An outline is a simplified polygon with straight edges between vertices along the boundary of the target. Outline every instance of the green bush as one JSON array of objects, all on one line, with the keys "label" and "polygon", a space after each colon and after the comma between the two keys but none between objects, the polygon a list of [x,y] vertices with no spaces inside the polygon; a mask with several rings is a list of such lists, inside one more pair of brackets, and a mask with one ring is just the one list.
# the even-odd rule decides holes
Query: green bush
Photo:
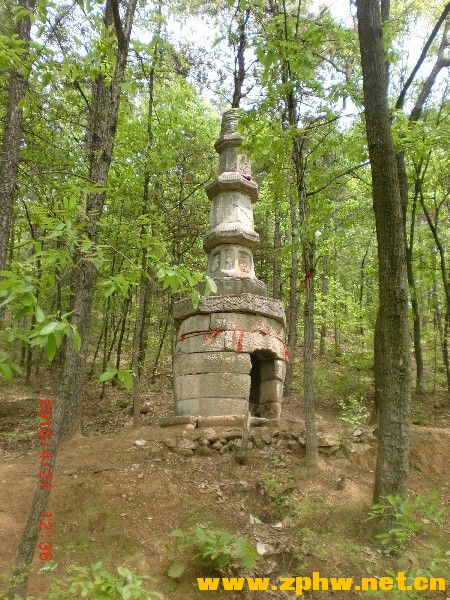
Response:
[{"label": "green bush", "polygon": [[372,506],[369,513],[368,520],[377,519],[381,521],[385,520],[391,524],[390,528],[383,532],[376,535],[388,553],[399,551],[412,537],[430,523],[442,524],[450,508],[440,507],[440,496],[436,491],[426,496],[418,494],[415,499],[393,495],[389,495],[382,498],[383,502]]},{"label": "green bush", "polygon": [[197,557],[201,558],[207,565],[216,569],[222,569],[229,566],[241,567],[250,569],[254,567],[259,557],[255,547],[251,543],[244,539],[222,530],[214,529],[208,529],[202,526],[197,526],[187,530],[175,530],[170,534],[179,540],[181,547],[194,547],[197,552]]},{"label": "green bush", "polygon": [[88,567],[73,567],[69,569],[70,574],[61,582],[56,582],[48,596],[49,600],[61,600],[75,597],[90,600],[151,600],[164,598],[161,594],[144,589],[144,578],[124,567],[117,567],[117,576],[111,573],[104,568],[100,561]]},{"label": "green bush", "polygon": [[352,425],[359,425],[366,421],[369,416],[369,412],[363,403],[363,399],[359,398],[355,395],[350,395],[344,399],[339,400],[338,403],[341,409],[341,420],[346,423]]}]

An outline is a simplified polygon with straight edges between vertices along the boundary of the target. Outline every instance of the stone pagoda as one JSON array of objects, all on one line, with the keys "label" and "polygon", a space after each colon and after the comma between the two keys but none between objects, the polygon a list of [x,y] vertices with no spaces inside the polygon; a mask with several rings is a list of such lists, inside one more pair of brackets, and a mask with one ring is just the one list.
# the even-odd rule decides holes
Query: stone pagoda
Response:
[{"label": "stone pagoda", "polygon": [[276,420],[280,415],[283,386],[287,356],[285,341],[285,313],[281,302],[267,297],[267,286],[255,276],[253,254],[259,243],[259,235],[255,232],[252,205],[258,200],[258,185],[252,180],[250,163],[240,149],[243,139],[237,132],[239,109],[231,109],[223,114],[220,138],[214,144],[219,156],[218,177],[206,186],[206,193],[211,201],[210,228],[204,237],[204,248],[208,255],[207,275],[216,282],[217,292],[201,300],[196,308],[188,298],[174,304],[174,317],[177,324],[177,334],[173,365],[175,414],[181,416],[203,416],[246,415],[249,408],[252,416]]}]

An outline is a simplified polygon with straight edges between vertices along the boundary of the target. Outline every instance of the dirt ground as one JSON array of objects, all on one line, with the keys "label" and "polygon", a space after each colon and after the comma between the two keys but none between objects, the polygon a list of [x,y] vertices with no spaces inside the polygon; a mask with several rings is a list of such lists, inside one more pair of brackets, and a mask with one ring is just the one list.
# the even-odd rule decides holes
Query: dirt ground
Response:
[{"label": "dirt ground", "polygon": [[[238,465],[232,453],[182,456],[170,450],[166,441],[193,434],[182,426],[162,428],[157,425],[158,417],[171,413],[171,394],[168,382],[163,381],[149,389],[144,400],[146,408],[142,427],[133,431],[126,392],[109,388],[105,399],[98,398],[98,388],[88,388],[85,398],[83,433],[64,444],[59,454],[49,509],[53,514],[52,538],[56,578],[62,578],[70,565],[87,565],[100,560],[113,572],[119,565],[129,567],[150,578],[148,587],[171,599],[216,598],[220,592],[198,592],[195,577],[209,575],[188,550],[179,550],[170,532],[200,523],[232,532],[271,548],[254,569],[257,576],[306,575],[317,569],[325,576],[381,576],[396,568],[420,569],[434,546],[449,550],[449,523],[420,532],[399,560],[382,554],[366,520],[372,494],[376,441],[369,439],[363,452],[339,452],[320,456],[318,473],[313,478],[305,468],[302,448],[281,438],[279,443],[251,449],[247,465]],[[37,397],[52,396],[53,381],[42,377],[38,388],[19,380],[1,392],[0,528],[4,542],[0,547],[0,589],[4,588],[13,563],[18,543],[28,513],[36,479],[38,452],[36,431]],[[442,504],[450,504],[450,430],[446,427],[412,426],[410,493],[440,492]],[[42,563],[35,557],[28,593],[37,598],[47,598],[48,578],[41,570]],[[343,439],[347,433],[330,411],[323,410],[318,421],[320,433]],[[228,598],[295,598],[295,592],[269,591],[265,592],[221,592]],[[308,598],[355,598],[364,596],[363,592],[316,592],[304,595]],[[177,583],[164,574],[174,559],[186,563],[186,570]],[[301,428],[296,397],[285,402],[284,415]],[[446,599],[449,594],[435,592],[429,597]],[[146,439],[146,446],[135,446],[135,440]]]}]

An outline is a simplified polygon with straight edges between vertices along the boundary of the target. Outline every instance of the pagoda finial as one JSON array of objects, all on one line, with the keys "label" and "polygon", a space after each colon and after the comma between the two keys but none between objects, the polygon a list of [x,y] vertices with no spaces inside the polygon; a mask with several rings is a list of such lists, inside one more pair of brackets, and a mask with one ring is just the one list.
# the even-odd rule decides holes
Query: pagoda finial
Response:
[{"label": "pagoda finial", "polygon": [[240,114],[240,110],[236,108],[232,108],[224,113],[222,116],[221,132],[221,136],[231,135],[237,132]]}]

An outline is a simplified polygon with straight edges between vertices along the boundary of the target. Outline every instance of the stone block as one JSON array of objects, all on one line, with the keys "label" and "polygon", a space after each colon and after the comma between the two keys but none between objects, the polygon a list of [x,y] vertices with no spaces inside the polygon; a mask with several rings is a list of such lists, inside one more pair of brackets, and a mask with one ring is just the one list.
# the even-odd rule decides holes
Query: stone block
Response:
[{"label": "stone block", "polygon": [[274,379],[272,380],[262,381],[260,389],[260,403],[277,402],[281,401],[283,393],[283,381]]},{"label": "stone block", "polygon": [[175,402],[175,412],[177,416],[193,415],[194,416],[199,414],[199,401],[198,397],[193,399],[177,400]]},{"label": "stone block", "polygon": [[267,419],[279,419],[281,414],[281,404],[278,402],[268,402],[261,405],[260,412],[261,412],[261,416]]},{"label": "stone block", "polygon": [[248,403],[245,399],[211,397],[209,398],[200,398],[199,405],[201,415],[206,416],[233,415],[244,415],[247,413]]},{"label": "stone block", "polygon": [[276,359],[261,362],[261,381],[266,381],[274,379],[284,381],[286,372],[286,365],[284,360]]},{"label": "stone block", "polygon": [[224,350],[225,332],[220,332],[216,334],[212,333],[206,334],[192,335],[182,339],[178,339],[175,348],[175,353],[190,353],[211,352]]},{"label": "stone block", "polygon": [[260,333],[250,332],[252,333],[235,331],[225,331],[225,350],[234,351],[239,351],[249,353],[257,351],[266,351],[278,358],[283,360],[285,356],[285,346],[281,340],[270,335],[264,335]]},{"label": "stone block", "polygon": [[242,330],[246,332],[266,331],[284,339],[284,328],[282,324],[275,320],[261,315],[234,312],[232,313],[213,313],[211,316],[211,329]]},{"label": "stone block", "polygon": [[243,246],[235,244],[224,244],[216,247],[209,257],[207,271],[209,275],[215,278],[228,277],[242,277],[256,279],[253,263],[253,258],[251,252]]},{"label": "stone block", "polygon": [[217,397],[228,398],[247,399],[250,391],[250,376],[245,374],[225,373],[204,374],[186,375],[179,376],[174,379],[174,392],[176,400],[181,400],[195,398],[208,398]]},{"label": "stone block", "polygon": [[251,369],[251,363],[249,354],[226,352],[202,352],[204,353],[184,354],[179,354],[174,358],[173,372],[175,377],[198,373],[224,373],[249,374]]},{"label": "stone block", "polygon": [[265,283],[255,278],[255,279],[248,277],[213,277],[217,287],[216,296],[223,297],[239,297],[243,294],[246,293],[255,295],[259,297],[267,297],[267,287]]},{"label": "stone block", "polygon": [[215,426],[224,426],[228,427],[235,426],[242,426],[243,422],[243,416],[239,415],[227,414],[222,415],[212,416],[198,416],[197,423],[197,427],[199,428]]},{"label": "stone block", "polygon": [[213,228],[225,222],[234,223],[240,223],[245,227],[253,230],[254,224],[252,208],[250,198],[246,195],[238,191],[224,191],[215,196],[212,201],[210,213],[210,226]]},{"label": "stone block", "polygon": [[192,416],[188,415],[184,416],[179,415],[177,416],[172,415],[170,416],[161,418],[157,424],[161,427],[168,427],[180,425],[184,425],[188,424],[193,426],[195,428],[197,424],[197,416]]},{"label": "stone block", "polygon": [[190,317],[189,317],[182,322],[180,328],[178,332],[178,337],[188,333],[197,332],[208,331],[210,328],[210,315],[195,315]]}]

